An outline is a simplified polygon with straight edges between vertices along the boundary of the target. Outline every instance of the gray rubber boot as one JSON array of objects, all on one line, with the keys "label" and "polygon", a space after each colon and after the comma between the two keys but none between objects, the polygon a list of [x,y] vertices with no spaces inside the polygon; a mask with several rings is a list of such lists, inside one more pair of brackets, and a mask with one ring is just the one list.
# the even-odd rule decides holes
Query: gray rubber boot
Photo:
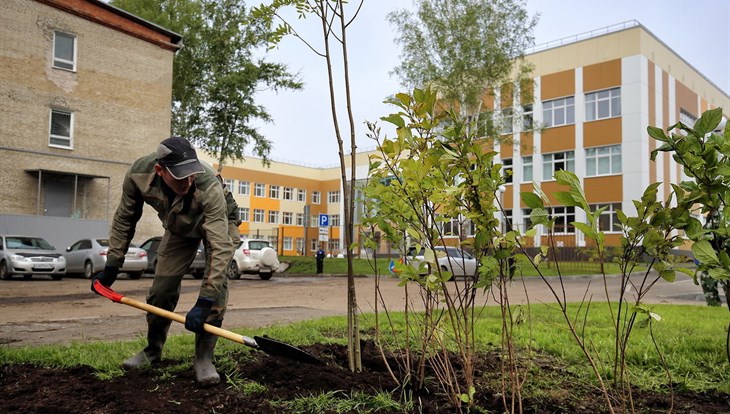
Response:
[{"label": "gray rubber boot", "polygon": [[122,369],[127,370],[145,367],[160,362],[163,348],[171,322],[166,320],[158,320],[148,324],[148,345],[142,351],[127,359],[121,365]]},{"label": "gray rubber boot", "polygon": [[196,334],[195,345],[195,355],[194,368],[197,382],[202,385],[207,386],[217,385],[220,381],[220,377],[215,367],[212,362],[214,351],[218,338],[216,335],[206,333],[202,334]]}]

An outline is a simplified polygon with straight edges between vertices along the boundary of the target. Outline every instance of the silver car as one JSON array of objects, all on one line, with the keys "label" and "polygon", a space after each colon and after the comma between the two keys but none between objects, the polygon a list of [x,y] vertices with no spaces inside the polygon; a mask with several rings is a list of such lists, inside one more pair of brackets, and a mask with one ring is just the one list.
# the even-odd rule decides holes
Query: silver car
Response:
[{"label": "silver car", "polygon": [[278,269],[279,263],[277,252],[272,248],[270,242],[265,240],[251,239],[242,239],[229,266],[228,277],[232,279],[236,279],[240,278],[241,273],[258,273],[259,277],[264,280],[269,280]]},{"label": "silver car", "polygon": [[[97,238],[95,239],[83,239],[76,242],[66,249],[64,255],[67,267],[66,272],[76,274],[83,274],[87,279],[93,277],[95,273],[102,271],[106,264],[107,254],[109,246],[109,239]],[[134,245],[130,245],[120,272],[127,273],[131,279],[140,279],[147,266],[147,252],[144,250]]]},{"label": "silver car", "polygon": [[53,280],[61,280],[66,271],[66,263],[63,255],[44,239],[37,237],[9,235],[0,235],[0,278],[9,279],[14,275],[21,275],[26,279],[30,279],[34,275],[50,275]]},{"label": "silver car", "polygon": [[[459,248],[449,246],[445,247],[437,245],[434,249],[437,259],[438,264],[442,271],[446,271],[453,272],[453,276],[475,276],[478,265],[477,260],[469,253]],[[414,266],[418,267],[420,263],[424,260],[424,248],[417,255],[414,248],[411,248],[408,254],[408,259]]]}]

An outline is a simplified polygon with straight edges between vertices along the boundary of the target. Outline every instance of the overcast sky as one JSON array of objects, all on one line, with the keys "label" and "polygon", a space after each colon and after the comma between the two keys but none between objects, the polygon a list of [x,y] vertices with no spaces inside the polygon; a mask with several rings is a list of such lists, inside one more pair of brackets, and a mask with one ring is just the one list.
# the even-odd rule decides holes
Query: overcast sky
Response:
[{"label": "overcast sky", "polygon": [[[539,14],[539,20],[534,32],[535,45],[601,29],[635,19],[726,93],[730,94],[730,0],[526,0],[530,15]],[[332,122],[324,59],[316,55],[295,38],[287,38],[268,55],[268,60],[287,64],[291,72],[298,72],[305,85],[304,90],[278,92],[262,91],[256,100],[268,109],[274,119],[273,123],[259,126],[259,130],[273,142],[272,160],[320,167],[338,165],[338,152]],[[389,74],[399,61],[400,49],[394,42],[394,30],[385,18],[391,10],[411,7],[411,0],[366,0],[360,14],[348,31],[353,108],[357,133],[358,150],[374,149],[375,142],[366,137],[365,120],[375,121],[393,111],[391,106],[382,103],[385,98],[402,90],[397,79]],[[296,28],[315,43],[320,38],[313,21],[303,22],[295,20]],[[341,111],[341,129],[349,153],[349,131],[345,114]],[[340,97],[338,104],[344,106],[344,98]],[[382,125],[385,133],[393,134]]]}]

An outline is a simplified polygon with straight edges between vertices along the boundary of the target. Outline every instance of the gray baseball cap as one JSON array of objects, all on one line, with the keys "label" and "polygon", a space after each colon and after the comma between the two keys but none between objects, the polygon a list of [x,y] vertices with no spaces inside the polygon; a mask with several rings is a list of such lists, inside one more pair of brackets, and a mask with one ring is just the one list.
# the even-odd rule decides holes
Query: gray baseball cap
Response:
[{"label": "gray baseball cap", "polygon": [[179,180],[205,171],[198,159],[196,152],[188,140],[180,137],[173,136],[162,141],[158,147],[157,152],[157,163],[166,168],[174,178]]}]

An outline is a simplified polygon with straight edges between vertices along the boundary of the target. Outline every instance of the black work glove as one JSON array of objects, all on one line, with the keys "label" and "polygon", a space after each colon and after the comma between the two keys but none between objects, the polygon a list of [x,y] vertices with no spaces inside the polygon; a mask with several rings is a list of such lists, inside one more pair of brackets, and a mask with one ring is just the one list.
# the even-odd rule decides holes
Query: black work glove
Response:
[{"label": "black work glove", "polygon": [[205,332],[204,327],[207,318],[211,312],[211,309],[214,302],[213,300],[207,298],[199,297],[192,309],[187,313],[185,323],[185,328],[190,331],[201,334]]},{"label": "black work glove", "polygon": [[119,272],[119,268],[115,266],[105,266],[104,271],[99,273],[94,276],[92,280],[91,287],[92,292],[97,293],[94,287],[94,282],[97,280],[106,287],[110,287],[116,280]]}]

